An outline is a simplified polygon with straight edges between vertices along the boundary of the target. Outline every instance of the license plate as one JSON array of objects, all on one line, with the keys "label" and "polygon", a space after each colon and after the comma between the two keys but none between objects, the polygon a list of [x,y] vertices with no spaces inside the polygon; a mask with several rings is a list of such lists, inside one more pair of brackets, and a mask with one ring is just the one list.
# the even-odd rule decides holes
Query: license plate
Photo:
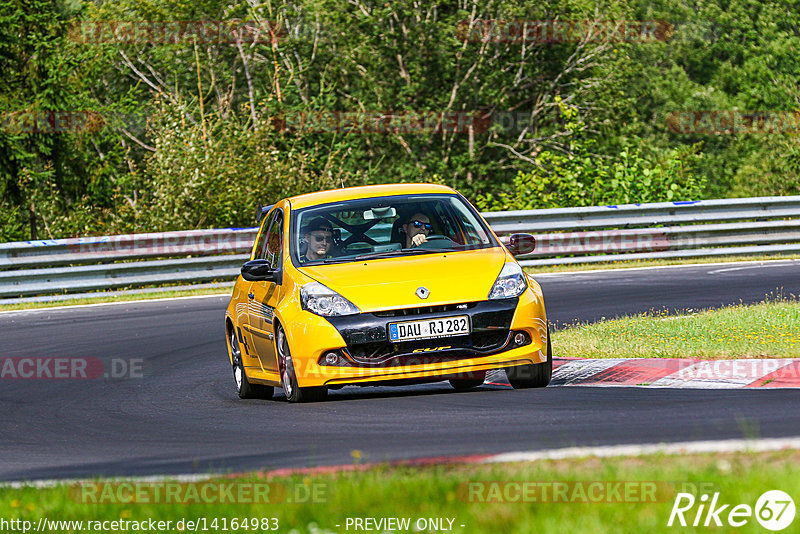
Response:
[{"label": "license plate", "polygon": [[389,323],[389,333],[390,341],[400,341],[413,340],[465,335],[470,333],[470,324],[468,315],[451,317],[394,323]]}]

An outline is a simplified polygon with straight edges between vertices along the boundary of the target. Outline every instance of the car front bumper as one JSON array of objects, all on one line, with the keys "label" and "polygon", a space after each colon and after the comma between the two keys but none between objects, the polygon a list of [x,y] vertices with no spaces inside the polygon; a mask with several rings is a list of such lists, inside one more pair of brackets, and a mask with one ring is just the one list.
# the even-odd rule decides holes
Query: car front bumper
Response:
[{"label": "car front bumper", "polygon": [[[327,318],[316,316],[293,322],[289,339],[303,339],[303,347],[291,348],[292,356],[299,383],[304,387],[328,385],[359,384],[392,380],[427,380],[468,377],[473,373],[513,366],[546,362],[547,326],[541,294],[529,288],[518,298],[465,304],[427,307],[391,312],[366,313],[350,316]],[[388,341],[388,325],[392,323],[445,317],[469,314],[472,333],[468,336],[445,337],[412,342],[392,343]],[[325,365],[321,363],[324,355],[332,351],[340,356],[340,365]],[[523,346],[514,343],[514,335],[522,332],[526,338]]]}]

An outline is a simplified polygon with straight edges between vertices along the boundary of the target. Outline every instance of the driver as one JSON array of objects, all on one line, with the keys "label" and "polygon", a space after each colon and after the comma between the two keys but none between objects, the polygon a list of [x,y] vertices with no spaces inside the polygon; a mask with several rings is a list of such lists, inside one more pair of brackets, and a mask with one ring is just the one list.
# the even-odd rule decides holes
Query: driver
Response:
[{"label": "driver", "polygon": [[418,246],[427,241],[427,236],[432,230],[429,217],[419,212],[409,217],[406,223],[401,226],[405,235],[405,239],[404,248],[410,248]]},{"label": "driver", "polygon": [[319,260],[331,257],[331,252],[333,245],[333,233],[331,223],[321,217],[318,217],[309,222],[304,228],[303,233],[304,238],[307,244],[307,250],[305,255],[300,258],[302,262]]}]

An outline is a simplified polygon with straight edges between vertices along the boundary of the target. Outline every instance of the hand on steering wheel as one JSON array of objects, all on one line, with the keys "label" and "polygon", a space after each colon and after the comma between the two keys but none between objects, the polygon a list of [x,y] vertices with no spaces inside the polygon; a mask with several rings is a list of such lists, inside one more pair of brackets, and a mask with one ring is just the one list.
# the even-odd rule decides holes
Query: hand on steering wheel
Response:
[{"label": "hand on steering wheel", "polygon": [[426,236],[425,234],[416,234],[412,239],[412,247],[419,246],[425,243],[429,243],[435,240],[450,240],[446,236],[437,234],[430,234]]}]

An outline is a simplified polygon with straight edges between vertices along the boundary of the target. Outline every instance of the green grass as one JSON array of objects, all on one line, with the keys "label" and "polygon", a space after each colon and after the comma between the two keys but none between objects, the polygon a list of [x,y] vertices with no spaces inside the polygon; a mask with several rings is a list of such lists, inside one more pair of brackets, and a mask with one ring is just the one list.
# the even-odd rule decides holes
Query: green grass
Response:
[{"label": "green grass", "polygon": [[[278,518],[279,532],[345,532],[346,518],[359,517],[452,518],[454,532],[489,533],[569,532],[574,533],[643,533],[669,530],[666,526],[677,491],[696,494],[720,492],[720,503],[747,504],[754,506],[759,496],[767,490],[780,489],[797,498],[800,494],[800,451],[753,454],[747,453],[675,456],[659,455],[628,458],[567,460],[512,464],[435,466],[420,468],[400,468],[380,467],[362,471],[310,477],[296,476],[270,479],[271,494],[287,496],[279,502],[264,504],[83,504],[79,491],[63,486],[47,489],[0,489],[0,518],[29,520],[36,524],[40,518],[68,520],[156,520],[206,519]],[[565,502],[496,502],[483,502],[470,498],[469,483],[520,482],[545,484],[549,489],[560,483],[572,483]],[[658,490],[643,499],[635,496],[628,502],[584,502],[572,488],[585,487],[591,482],[627,482],[636,488],[641,483],[655,483]],[[753,517],[739,532],[765,532]],[[234,481],[242,484],[266,482],[251,475]],[[473,496],[489,497],[488,486],[482,486]],[[682,532],[707,532],[707,528],[676,528]],[[317,499],[303,499],[310,492],[298,488],[317,490]]]},{"label": "green grass", "polygon": [[669,316],[666,312],[656,312],[587,324],[575,324],[555,331],[552,336],[555,355],[561,357],[622,358],[639,358],[643,357],[717,359],[750,358],[783,358],[800,357],[800,302],[796,298],[786,299],[780,298],[753,305],[737,305],[714,310]]},{"label": "green grass", "polygon": [[697,258],[682,258],[657,260],[617,261],[593,263],[586,263],[544,266],[526,267],[525,271],[534,275],[538,273],[550,273],[597,270],[654,267],[680,265],[745,262],[750,261],[767,261],[800,259],[800,255],[764,255],[742,256],[724,256]]}]

